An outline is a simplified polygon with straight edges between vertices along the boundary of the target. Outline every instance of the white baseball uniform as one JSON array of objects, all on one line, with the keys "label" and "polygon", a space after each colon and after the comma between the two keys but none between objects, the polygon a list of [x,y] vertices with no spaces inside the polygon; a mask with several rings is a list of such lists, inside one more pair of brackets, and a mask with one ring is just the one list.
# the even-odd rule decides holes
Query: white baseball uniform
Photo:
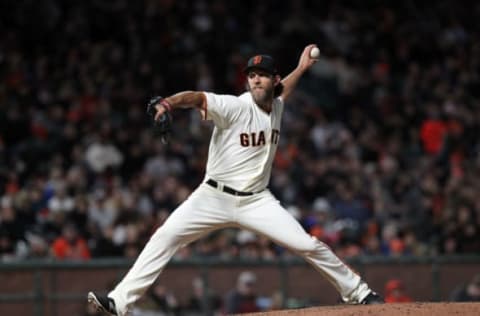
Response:
[{"label": "white baseball uniform", "polygon": [[205,118],[213,121],[215,125],[210,144],[205,181],[169,217],[166,221],[153,235],[125,277],[108,296],[114,299],[119,316],[125,315],[129,306],[137,300],[157,278],[167,263],[178,249],[214,230],[227,227],[240,227],[266,236],[300,255],[333,284],[346,302],[361,302],[370,292],[369,287],[323,243],[306,233],[302,227],[266,188],[270,177],[272,164],[278,143],[281,119],[284,105],[281,98],[275,98],[271,113],[267,113],[256,105],[250,93],[246,92],[240,96],[224,95],[205,93],[206,105],[202,113]]}]

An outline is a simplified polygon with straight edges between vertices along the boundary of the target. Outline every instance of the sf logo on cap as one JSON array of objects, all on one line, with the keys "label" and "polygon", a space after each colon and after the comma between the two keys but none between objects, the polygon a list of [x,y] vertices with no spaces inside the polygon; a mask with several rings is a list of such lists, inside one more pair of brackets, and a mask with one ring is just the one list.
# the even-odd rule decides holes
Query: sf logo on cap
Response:
[{"label": "sf logo on cap", "polygon": [[260,64],[262,60],[262,56],[258,55],[254,57],[253,62],[254,65]]}]

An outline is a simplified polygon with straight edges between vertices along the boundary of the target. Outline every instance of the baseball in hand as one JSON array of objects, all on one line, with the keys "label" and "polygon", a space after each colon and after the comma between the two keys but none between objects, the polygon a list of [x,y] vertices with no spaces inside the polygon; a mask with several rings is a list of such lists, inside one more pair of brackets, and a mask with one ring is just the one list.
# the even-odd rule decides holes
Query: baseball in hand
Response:
[{"label": "baseball in hand", "polygon": [[313,59],[318,59],[320,55],[320,51],[318,47],[313,47],[310,51],[310,57]]}]

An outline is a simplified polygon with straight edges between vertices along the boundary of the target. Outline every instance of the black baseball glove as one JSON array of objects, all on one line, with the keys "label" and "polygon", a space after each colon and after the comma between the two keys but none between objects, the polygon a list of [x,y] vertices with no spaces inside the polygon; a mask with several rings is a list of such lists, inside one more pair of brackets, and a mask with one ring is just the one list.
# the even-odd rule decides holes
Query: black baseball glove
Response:
[{"label": "black baseball glove", "polygon": [[153,129],[154,135],[160,137],[162,143],[167,144],[169,140],[171,135],[172,123],[172,119],[171,114],[167,111],[163,113],[157,121],[154,120],[155,116],[157,112],[155,106],[159,104],[163,99],[161,96],[155,96],[148,101],[147,106],[147,113],[150,117],[152,121],[153,125]]}]

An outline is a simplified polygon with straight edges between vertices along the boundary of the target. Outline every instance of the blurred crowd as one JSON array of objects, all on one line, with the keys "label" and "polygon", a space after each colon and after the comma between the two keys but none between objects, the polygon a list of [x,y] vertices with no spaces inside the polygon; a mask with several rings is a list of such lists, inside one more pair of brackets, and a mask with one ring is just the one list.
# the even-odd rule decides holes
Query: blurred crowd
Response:
[{"label": "blurred crowd", "polygon": [[[203,278],[199,277],[195,277],[192,281],[190,290],[183,298],[160,282],[157,281],[134,306],[131,311],[131,316],[202,316],[209,315],[214,316],[235,315],[239,314],[278,310],[286,308],[297,308],[311,306],[315,302],[311,299],[286,298],[283,292],[277,289],[270,294],[260,292],[259,287],[260,283],[255,273],[249,270],[245,270],[238,274],[234,283],[231,288],[226,290],[225,293],[217,292],[208,287]],[[98,316],[103,315],[89,304],[81,316]]]},{"label": "blurred crowd", "polygon": [[[270,293],[262,293],[259,289],[260,282],[254,272],[246,270],[237,275],[236,285],[224,293],[217,292],[208,287],[201,277],[197,277],[192,280],[191,289],[183,299],[159,281],[155,283],[132,309],[132,316],[193,316],[210,315],[215,316],[232,315],[289,309],[293,309],[318,306],[318,302],[311,298],[304,298],[286,297],[284,292],[277,289]],[[386,280],[382,293],[387,304],[410,303],[417,301],[411,293],[411,289],[400,278],[391,278]],[[451,292],[445,301],[452,302],[480,302],[480,274],[476,274],[464,283],[458,284]],[[102,315],[89,304],[82,316],[98,316]]]},{"label": "blurred crowd", "polygon": [[[174,129],[171,144],[163,145],[152,135],[144,105],[151,95],[169,95],[186,89],[235,94],[243,93],[245,81],[242,69],[251,54],[268,53],[276,57],[282,76],[294,69],[304,45],[317,43],[323,56],[302,80],[286,107],[270,189],[308,232],[328,244],[342,258],[364,255],[394,256],[480,253],[480,62],[479,3],[442,0],[426,4],[409,1],[386,5],[375,1],[195,1],[179,0],[111,1],[89,0],[72,2],[19,0],[0,3],[0,259],[7,260],[34,258],[85,259],[103,257],[136,257],[151,234],[203,179],[212,124],[201,121],[199,113],[180,110],[174,113]],[[229,259],[240,258],[270,260],[292,254],[258,235],[243,230],[227,229],[212,234],[176,253],[175,260],[203,257]]]}]

